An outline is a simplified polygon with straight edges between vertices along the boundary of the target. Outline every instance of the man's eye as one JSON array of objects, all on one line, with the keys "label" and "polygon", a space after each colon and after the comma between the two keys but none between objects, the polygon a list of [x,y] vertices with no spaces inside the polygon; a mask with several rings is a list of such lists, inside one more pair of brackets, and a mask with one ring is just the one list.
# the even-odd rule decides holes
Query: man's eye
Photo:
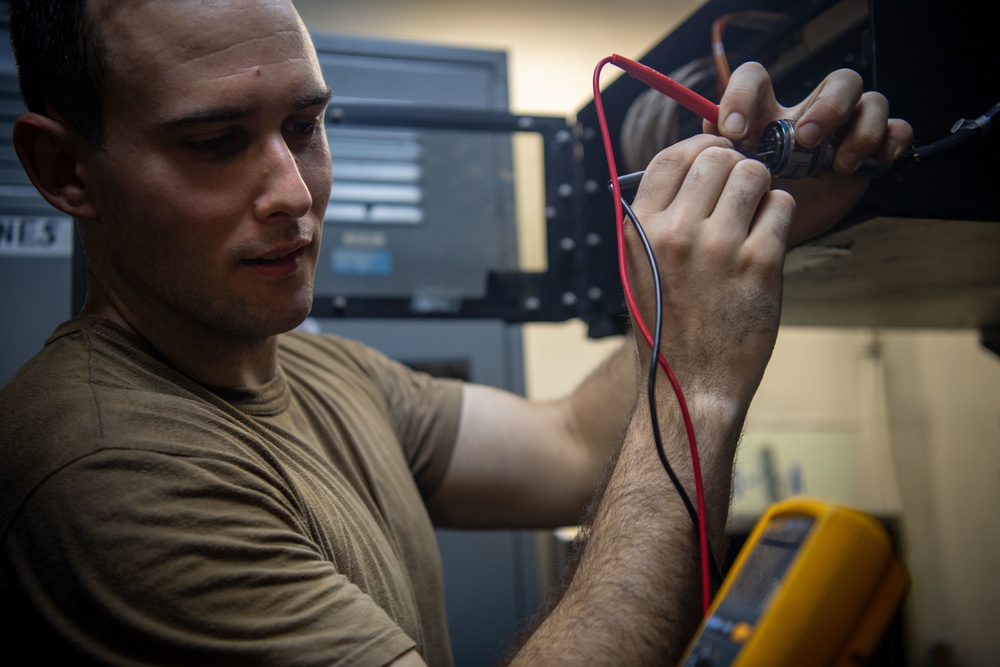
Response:
[{"label": "man's eye", "polygon": [[317,119],[312,119],[307,121],[298,121],[292,122],[288,127],[292,137],[301,141],[310,139],[321,129],[321,121]]},{"label": "man's eye", "polygon": [[210,156],[224,155],[237,149],[240,141],[239,137],[234,134],[225,134],[192,142],[191,146],[198,152]]}]

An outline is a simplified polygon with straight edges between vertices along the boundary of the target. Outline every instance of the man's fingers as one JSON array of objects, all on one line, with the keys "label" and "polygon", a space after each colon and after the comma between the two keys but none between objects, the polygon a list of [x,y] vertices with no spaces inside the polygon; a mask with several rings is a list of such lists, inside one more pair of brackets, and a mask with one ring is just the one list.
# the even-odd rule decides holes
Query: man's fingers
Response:
[{"label": "man's fingers", "polygon": [[660,152],[649,164],[640,184],[633,207],[637,213],[641,211],[647,215],[655,214],[665,209],[674,201],[694,162],[702,152],[711,147],[732,147],[731,143],[726,139],[710,135],[698,135],[682,141]]},{"label": "man's fingers", "polygon": [[732,157],[732,166],[725,174],[724,188],[719,190],[717,201],[714,200],[710,218],[705,222],[705,230],[713,239],[724,242],[731,247],[737,246],[746,240],[755,214],[763,197],[769,190],[771,183],[771,177],[766,167],[758,161],[746,159],[734,152],[728,151]]},{"label": "man's fingers", "polygon": [[715,132],[735,142],[742,141],[759,129],[757,119],[765,117],[775,118],[781,108],[775,99],[769,74],[760,63],[750,62],[742,65],[733,72],[725,92],[720,102],[719,123],[717,127],[707,123],[704,131]]},{"label": "man's fingers", "polygon": [[901,157],[912,145],[914,138],[912,126],[904,120],[898,119],[889,119],[884,142],[874,156],[877,159],[884,161],[892,161]]},{"label": "man's fingers", "polygon": [[834,159],[834,169],[839,173],[849,174],[854,172],[864,160],[872,156],[884,143],[886,139],[888,115],[888,102],[880,93],[865,93],[857,106],[849,128],[841,142]]},{"label": "man's fingers", "polygon": [[781,190],[770,190],[762,197],[751,227],[746,245],[752,261],[757,264],[772,262],[781,268],[787,249],[789,236],[796,211],[796,202],[788,192]]},{"label": "man's fingers", "polygon": [[709,219],[716,210],[723,194],[728,189],[734,167],[740,162],[745,161],[744,157],[735,151],[720,147],[713,146],[706,149],[696,158],[682,185],[674,204],[683,209],[686,218],[699,221]]},{"label": "man's fingers", "polygon": [[789,111],[791,119],[796,119],[796,140],[805,147],[811,148],[816,146],[825,138],[835,132],[850,120],[863,95],[863,81],[859,74],[851,70],[843,69],[831,73],[806,100]]}]

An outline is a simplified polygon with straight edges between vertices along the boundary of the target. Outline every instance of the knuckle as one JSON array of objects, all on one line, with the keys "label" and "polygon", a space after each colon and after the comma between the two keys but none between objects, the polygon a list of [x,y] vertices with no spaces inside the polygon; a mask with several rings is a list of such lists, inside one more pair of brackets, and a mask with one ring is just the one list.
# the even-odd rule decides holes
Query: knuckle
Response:
[{"label": "knuckle", "polygon": [[770,228],[776,240],[780,241],[782,248],[787,241],[787,237],[797,210],[797,204],[794,198],[787,192],[780,190],[775,190],[768,193],[768,203],[774,222]]},{"label": "knuckle", "polygon": [[765,165],[755,160],[744,159],[734,165],[729,180],[728,187],[737,206],[744,210],[753,210],[767,191],[771,183],[771,176]]},{"label": "knuckle", "polygon": [[739,159],[739,155],[730,149],[719,146],[710,146],[702,152],[702,155],[714,160],[725,161],[735,161],[734,157]]},{"label": "knuckle", "polygon": [[875,146],[881,143],[885,133],[878,128],[857,128],[854,140],[856,144],[864,146]]},{"label": "knuckle", "polygon": [[790,224],[795,215],[797,209],[797,205],[796,201],[792,195],[786,191],[782,190],[772,190],[767,193],[767,205],[772,215],[785,224]]},{"label": "knuckle", "polygon": [[682,214],[670,216],[660,228],[655,241],[658,251],[668,258],[675,261],[685,260],[691,256],[696,240],[695,230],[692,225],[681,223],[687,218]]},{"label": "knuckle", "polygon": [[702,153],[711,148],[725,146],[725,139],[712,135],[701,134],[690,137],[659,152],[653,159],[653,163],[657,165],[688,165]]},{"label": "knuckle", "polygon": [[833,118],[841,118],[845,119],[850,116],[854,108],[853,101],[838,95],[823,95],[816,101],[815,106],[817,110],[821,112],[824,117]]},{"label": "knuckle", "polygon": [[647,171],[656,172],[675,169],[686,163],[685,155],[681,150],[677,150],[673,146],[658,152],[653,158],[647,168]]},{"label": "knuckle", "polygon": [[783,190],[775,190],[773,195],[781,211],[789,221],[794,217],[797,210],[797,202],[791,194]]},{"label": "knuckle", "polygon": [[749,182],[763,186],[769,186],[771,181],[771,175],[766,166],[758,160],[752,159],[741,159],[734,167],[734,173],[736,173],[743,179]]},{"label": "knuckle", "polygon": [[732,169],[743,157],[733,150],[720,146],[710,146],[699,154],[695,161],[695,166],[700,169],[711,169],[728,168]]},{"label": "knuckle", "polygon": [[761,280],[766,280],[778,274],[780,274],[783,268],[785,255],[784,252],[777,252],[757,246],[751,246],[746,249],[743,258],[744,267],[747,273],[753,275],[758,276]]}]

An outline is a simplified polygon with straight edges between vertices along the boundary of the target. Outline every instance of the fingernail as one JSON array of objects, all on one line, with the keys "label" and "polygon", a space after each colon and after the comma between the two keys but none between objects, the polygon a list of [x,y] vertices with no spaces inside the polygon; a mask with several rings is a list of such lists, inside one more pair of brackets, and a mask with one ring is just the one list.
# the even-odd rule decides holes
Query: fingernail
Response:
[{"label": "fingernail", "polygon": [[860,160],[857,154],[850,152],[844,152],[837,156],[836,161],[838,170],[847,173],[852,173],[858,167]]},{"label": "fingernail", "polygon": [[730,134],[737,136],[742,136],[746,128],[746,119],[740,114],[735,112],[728,115],[724,122],[723,128]]},{"label": "fingernail", "polygon": [[814,146],[818,144],[822,135],[822,131],[819,125],[814,122],[809,122],[802,125],[796,125],[795,130],[795,135],[798,141],[808,146]]}]

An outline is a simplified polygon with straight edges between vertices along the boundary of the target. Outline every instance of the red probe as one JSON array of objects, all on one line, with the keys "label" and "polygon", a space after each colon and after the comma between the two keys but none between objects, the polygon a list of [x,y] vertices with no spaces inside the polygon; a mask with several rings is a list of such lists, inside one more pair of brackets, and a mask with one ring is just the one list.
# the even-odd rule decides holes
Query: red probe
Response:
[{"label": "red probe", "polygon": [[718,126],[719,106],[667,76],[647,66],[614,53],[607,62],[618,67],[633,77],[641,81],[650,87],[667,96],[711,123]]}]

